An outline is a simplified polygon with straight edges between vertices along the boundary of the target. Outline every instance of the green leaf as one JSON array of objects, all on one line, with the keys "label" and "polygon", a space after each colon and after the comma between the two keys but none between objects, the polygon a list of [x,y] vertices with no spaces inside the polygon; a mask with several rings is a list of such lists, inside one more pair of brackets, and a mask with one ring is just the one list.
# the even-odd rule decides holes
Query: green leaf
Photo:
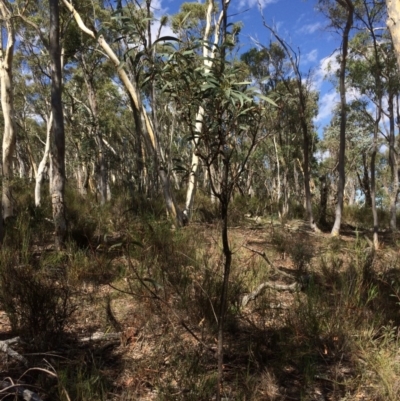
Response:
[{"label": "green leaf", "polygon": [[158,43],[164,41],[164,42],[167,41],[171,41],[180,42],[178,43],[182,42],[177,38],[172,36],[164,36],[159,38],[153,42],[153,46]]},{"label": "green leaf", "polygon": [[182,19],[180,22],[180,25],[183,26],[184,26],[184,23],[189,16],[190,16],[191,12],[190,10]]},{"label": "green leaf", "polygon": [[270,98],[266,96],[259,94],[258,93],[257,97],[268,102],[269,103],[277,107],[279,106]]},{"label": "green leaf", "polygon": [[203,84],[201,87],[202,90],[205,91],[208,89],[215,89],[217,86],[215,84],[211,83],[205,83],[207,84]]}]

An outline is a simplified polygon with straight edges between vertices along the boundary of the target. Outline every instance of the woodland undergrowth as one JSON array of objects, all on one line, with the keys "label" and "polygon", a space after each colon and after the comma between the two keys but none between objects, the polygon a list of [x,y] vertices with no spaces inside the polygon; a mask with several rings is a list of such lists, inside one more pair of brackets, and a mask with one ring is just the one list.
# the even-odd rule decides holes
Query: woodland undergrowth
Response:
[{"label": "woodland undergrowth", "polygon": [[[195,209],[194,223],[178,230],[166,218],[161,202],[120,194],[111,204],[101,207],[69,191],[67,216],[70,235],[66,251],[56,253],[51,246],[52,226],[50,204],[35,210],[31,200],[21,188],[20,204],[31,206],[18,209],[18,217],[7,223],[7,235],[0,253],[0,305],[5,314],[0,321],[0,341],[19,335],[20,341],[12,347],[27,360],[27,365],[0,353],[1,381],[9,378],[34,390],[42,399],[86,401],[91,400],[213,400],[217,380],[216,346],[218,305],[223,276],[223,260],[219,229],[218,210],[207,200],[200,197]],[[400,400],[400,357],[399,353],[400,295],[399,237],[392,233],[382,234],[382,249],[374,253],[370,248],[369,233],[357,224],[358,212],[346,211],[348,227],[340,238],[309,232],[302,220],[289,219],[284,222],[274,219],[265,205],[252,200],[247,211],[243,198],[233,201],[230,237],[233,254],[225,329],[223,397],[227,400]],[[265,282],[283,285],[299,284],[297,291],[276,291],[271,285],[244,306],[242,302],[244,296]],[[94,332],[120,333],[119,338],[85,341]]]}]

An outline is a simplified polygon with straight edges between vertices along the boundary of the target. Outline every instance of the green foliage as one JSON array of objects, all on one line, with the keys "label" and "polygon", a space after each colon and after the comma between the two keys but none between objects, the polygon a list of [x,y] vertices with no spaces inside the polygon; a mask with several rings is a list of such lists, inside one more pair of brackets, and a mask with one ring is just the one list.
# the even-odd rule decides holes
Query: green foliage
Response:
[{"label": "green foliage", "polygon": [[[195,3],[183,3],[180,7],[180,11],[172,17],[171,23],[173,31],[177,33],[184,30],[190,31],[197,27],[206,20],[206,16],[207,8],[207,4]],[[200,34],[200,32],[197,33]]]}]

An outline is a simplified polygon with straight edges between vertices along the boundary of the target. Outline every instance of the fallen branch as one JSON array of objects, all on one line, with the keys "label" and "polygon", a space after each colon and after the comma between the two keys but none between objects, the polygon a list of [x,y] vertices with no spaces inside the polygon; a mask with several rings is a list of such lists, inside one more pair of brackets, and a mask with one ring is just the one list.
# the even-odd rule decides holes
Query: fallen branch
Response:
[{"label": "fallen branch", "polygon": [[293,279],[293,275],[290,274],[283,271],[278,267],[277,267],[270,261],[265,252],[261,252],[259,251],[246,246],[243,247],[259,255],[267,262],[270,267],[278,273],[286,277],[289,277]]},{"label": "fallen branch", "polygon": [[26,358],[15,351],[9,346],[9,344],[13,344],[18,342],[20,337],[16,337],[11,339],[3,341],[0,341],[0,351],[4,352],[5,353],[11,357],[21,362],[26,366],[28,366],[28,362]]},{"label": "fallen branch", "polygon": [[300,290],[301,286],[300,284],[296,282],[292,284],[288,285],[283,284],[279,284],[272,282],[264,282],[257,287],[257,289],[246,295],[242,298],[242,302],[241,303],[242,307],[245,307],[248,303],[248,302],[253,300],[259,296],[263,291],[265,288],[269,288],[273,289],[277,291],[285,291],[294,292]]},{"label": "fallen branch", "polygon": [[121,339],[121,333],[110,333],[96,332],[91,335],[80,339],[80,342],[86,342],[100,340],[114,340]]}]

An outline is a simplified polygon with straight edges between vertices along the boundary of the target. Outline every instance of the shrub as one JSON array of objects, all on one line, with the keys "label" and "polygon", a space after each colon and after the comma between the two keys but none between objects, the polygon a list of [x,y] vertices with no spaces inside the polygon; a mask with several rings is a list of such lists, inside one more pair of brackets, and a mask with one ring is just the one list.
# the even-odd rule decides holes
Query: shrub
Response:
[{"label": "shrub", "polygon": [[71,299],[71,290],[63,276],[63,272],[58,269],[50,269],[46,271],[34,269],[29,265],[18,265],[16,258],[4,251],[0,263],[1,267],[0,276],[0,303],[8,315],[13,330],[36,349],[44,350],[57,343],[65,325],[75,309]]}]

